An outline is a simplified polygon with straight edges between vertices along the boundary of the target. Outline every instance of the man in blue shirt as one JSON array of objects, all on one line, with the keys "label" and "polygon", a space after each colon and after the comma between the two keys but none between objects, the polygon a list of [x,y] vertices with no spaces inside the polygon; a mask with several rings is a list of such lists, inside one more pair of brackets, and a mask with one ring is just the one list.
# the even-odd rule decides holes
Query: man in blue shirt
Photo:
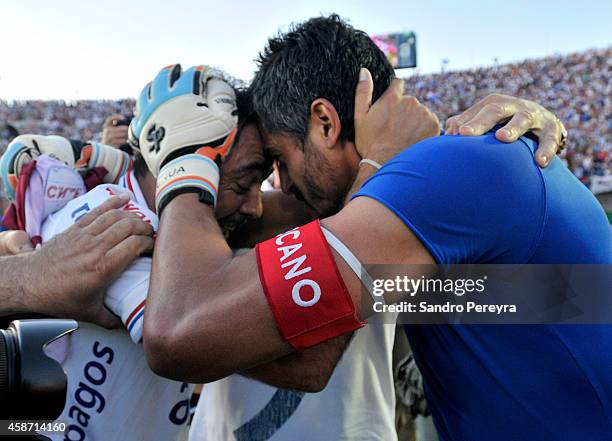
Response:
[{"label": "man in blue shirt", "polygon": [[[363,186],[355,196],[375,199],[396,214],[417,237],[437,263],[612,263],[612,235],[601,208],[592,195],[557,158],[543,171],[533,161],[535,142],[522,137],[513,144],[500,145],[491,133],[475,138],[443,136],[424,141],[391,160]],[[596,325],[523,326],[493,325],[450,326],[436,325],[411,325],[405,327],[416,359],[425,379],[426,396],[442,440],[515,439],[608,439],[612,432],[612,331],[610,326]]]},{"label": "man in blue shirt", "polygon": [[[260,67],[252,85],[255,106],[268,154],[277,162],[284,190],[304,200],[324,218],[322,222],[363,264],[504,263],[612,263],[612,235],[603,212],[595,199],[556,158],[542,171],[534,159],[535,144],[524,137],[504,146],[490,133],[475,137],[439,136],[424,140],[393,159],[373,175],[349,203],[342,207],[353,186],[389,159],[385,154],[385,111],[377,110],[383,117],[368,123],[382,130],[355,132],[352,93],[359,78],[368,81],[367,67],[372,73],[374,99],[378,99],[393,79],[393,70],[367,36],[333,16],[310,20],[271,40],[259,59]],[[608,326],[408,326],[407,331],[425,380],[426,393],[442,440],[609,440],[612,433],[612,329]],[[258,272],[266,273],[253,252],[235,258],[218,230],[211,207],[203,204],[197,194],[181,193],[172,198],[164,208],[157,238],[144,333],[146,355],[154,370],[165,376],[207,382],[283,356],[300,357],[279,333],[279,321],[270,308]],[[361,283],[338,253],[333,253],[337,268],[355,305],[361,304]],[[395,108],[419,106],[413,99],[402,98],[394,96]],[[528,112],[516,116],[519,126],[533,117]],[[419,131],[408,119],[404,124],[408,131]],[[376,132],[381,139],[364,139]]]}]

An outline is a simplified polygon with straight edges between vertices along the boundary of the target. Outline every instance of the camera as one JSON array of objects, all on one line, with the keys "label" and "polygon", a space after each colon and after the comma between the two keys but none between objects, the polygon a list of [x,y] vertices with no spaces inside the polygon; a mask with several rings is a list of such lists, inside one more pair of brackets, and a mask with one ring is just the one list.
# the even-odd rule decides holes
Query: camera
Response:
[{"label": "camera", "polygon": [[14,320],[6,330],[0,330],[0,419],[20,419],[53,420],[59,416],[65,404],[67,383],[66,376],[60,364],[45,354],[44,349],[49,343],[78,329],[78,324],[75,320],[55,319],[36,319],[32,320]]},{"label": "camera", "polygon": [[[113,123],[114,126],[129,126],[133,118],[132,117],[124,116],[123,119],[118,120],[114,120]],[[132,150],[131,146],[127,143],[120,145],[119,149],[131,155],[132,154]]]}]

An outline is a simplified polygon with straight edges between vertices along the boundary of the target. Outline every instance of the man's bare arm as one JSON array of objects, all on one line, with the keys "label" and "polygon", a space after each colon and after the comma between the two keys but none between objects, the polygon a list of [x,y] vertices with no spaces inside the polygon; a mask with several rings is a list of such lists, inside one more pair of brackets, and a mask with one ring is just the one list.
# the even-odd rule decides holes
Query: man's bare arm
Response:
[{"label": "man's bare arm", "polygon": [[564,148],[567,132],[562,122],[551,111],[532,101],[501,94],[491,94],[473,105],[461,114],[449,118],[445,123],[446,134],[460,134],[466,136],[477,136],[486,132],[503,121],[508,120],[501,128],[496,131],[496,138],[503,142],[512,142],[529,131],[538,138],[538,148],[535,154],[538,164],[542,167],[546,167],[554,157],[558,153]]},{"label": "man's bare arm", "polygon": [[[34,260],[32,254],[21,254],[23,255],[7,257],[7,256],[0,257],[0,291],[2,294],[2,300],[0,303],[0,315],[8,315],[31,312],[31,308],[33,307],[32,296],[29,291],[37,291],[36,283],[39,281],[39,277],[32,277],[29,273],[32,268],[36,266],[32,261]],[[30,279],[29,283],[25,284],[24,281]]]},{"label": "man's bare arm", "polygon": [[280,388],[300,390],[313,393],[322,391],[326,386],[350,341],[353,333],[337,337],[303,351],[296,351],[286,356],[242,372],[244,376],[251,377],[269,385]]},{"label": "man's bare arm", "polygon": [[[234,258],[214,218],[211,207],[199,203],[196,195],[184,194],[175,198],[163,212],[155,250],[152,274],[144,326],[144,343],[146,356],[152,369],[162,376],[194,382],[208,382],[280,358],[294,350],[280,335],[260,282],[254,251]],[[431,257],[416,238],[399,219],[379,204],[367,198],[358,198],[325,223],[364,263],[433,263]],[[341,275],[356,305],[361,305],[361,284],[342,259],[334,254]]]}]

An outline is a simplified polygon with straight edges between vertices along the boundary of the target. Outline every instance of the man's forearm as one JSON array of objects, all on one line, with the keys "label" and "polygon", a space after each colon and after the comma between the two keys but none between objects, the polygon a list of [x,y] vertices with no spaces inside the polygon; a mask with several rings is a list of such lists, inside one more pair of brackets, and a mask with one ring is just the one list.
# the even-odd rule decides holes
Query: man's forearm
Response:
[{"label": "man's forearm", "polygon": [[[199,202],[195,194],[185,194],[177,197],[167,206],[161,218],[156,244],[144,326],[144,343],[148,361],[155,372],[163,376],[193,382],[209,382],[239,370],[244,371],[278,359],[292,352],[291,346],[282,339],[259,281],[257,264],[252,253],[235,259],[214,217],[212,208]],[[300,367],[295,358],[288,357],[282,364],[271,365],[269,372],[262,367],[258,374],[271,384],[273,375],[282,375],[279,366],[292,371]],[[377,170],[373,167],[362,166],[349,194],[354,194],[365,180]],[[334,354],[320,354],[333,356],[335,366],[343,351],[338,351]],[[234,310],[241,319],[231,320]],[[329,379],[322,375],[319,380],[325,382]],[[326,352],[316,347],[312,351]],[[242,348],[239,352],[228,348]]]},{"label": "man's forearm", "polygon": [[301,390],[307,392],[318,392],[324,389],[332,375],[337,364],[341,358],[344,351],[348,345],[353,334],[346,334],[299,352],[294,353],[243,372],[244,376],[251,377],[269,385],[279,388]]},{"label": "man's forearm", "polygon": [[[254,289],[260,289],[256,261],[249,255],[234,258],[213,215],[212,208],[199,202],[195,194],[183,194],[174,199],[163,212],[155,248],[145,319],[143,340],[148,361],[154,371],[163,376],[194,382],[210,382],[239,370],[245,370],[289,354],[292,347],[281,339],[265,296],[261,293],[253,294]],[[243,350],[256,347],[257,351]]]},{"label": "man's forearm", "polygon": [[0,257],[0,315],[6,315],[33,312],[45,312],[40,310],[41,306],[36,291],[35,286],[40,275],[36,270],[33,263],[34,253],[29,253],[24,255]]}]

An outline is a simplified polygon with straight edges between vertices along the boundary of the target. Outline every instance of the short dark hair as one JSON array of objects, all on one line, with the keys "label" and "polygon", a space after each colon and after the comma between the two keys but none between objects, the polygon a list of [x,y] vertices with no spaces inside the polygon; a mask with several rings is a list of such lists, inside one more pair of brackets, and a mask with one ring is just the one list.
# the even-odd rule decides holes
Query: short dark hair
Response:
[{"label": "short dark hair", "polygon": [[300,24],[291,26],[289,32],[270,38],[257,60],[259,68],[251,85],[254,108],[264,128],[273,133],[283,132],[295,136],[302,144],[306,137],[311,102],[317,98],[325,98],[333,104],[339,116],[341,124],[341,138],[354,141],[354,95],[361,67],[369,68],[374,84],[373,100],[378,99],[387,88],[395,76],[394,71],[386,57],[365,32],[353,28],[336,14],[325,17],[317,17]]},{"label": "short dark hair", "polygon": [[148,172],[148,167],[143,157],[139,151],[133,150],[133,169],[136,177],[145,177]]},{"label": "short dark hair", "polygon": [[235,88],[236,97],[236,101],[238,121],[238,128],[239,130],[246,125],[251,124],[256,124],[258,120],[254,109],[251,91],[247,88]]}]

